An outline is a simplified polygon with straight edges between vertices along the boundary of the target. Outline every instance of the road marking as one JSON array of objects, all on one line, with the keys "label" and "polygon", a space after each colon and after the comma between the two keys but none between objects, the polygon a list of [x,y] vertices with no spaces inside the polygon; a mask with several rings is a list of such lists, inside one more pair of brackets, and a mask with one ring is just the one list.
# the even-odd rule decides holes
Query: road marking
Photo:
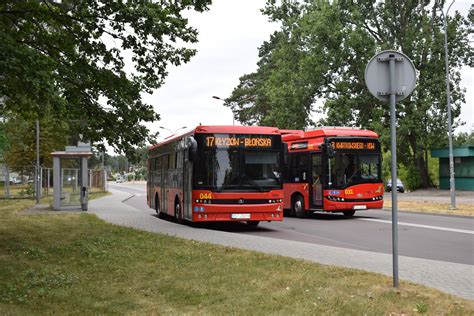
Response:
[{"label": "road marking", "polygon": [[[457,229],[437,226],[426,225],[409,223],[403,222],[398,222],[398,224],[404,226],[408,226],[422,228],[438,230],[445,231],[461,233],[469,234],[474,235],[474,231],[470,230]],[[393,222],[390,220],[373,219],[365,218],[359,218],[359,220],[370,221],[375,222],[386,223],[390,224]]]}]

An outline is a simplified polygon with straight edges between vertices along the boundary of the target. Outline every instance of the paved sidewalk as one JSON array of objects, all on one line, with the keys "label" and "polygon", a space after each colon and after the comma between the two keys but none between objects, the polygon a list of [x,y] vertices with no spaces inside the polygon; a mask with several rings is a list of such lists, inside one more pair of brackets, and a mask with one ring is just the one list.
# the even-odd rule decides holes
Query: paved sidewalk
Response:
[{"label": "paved sidewalk", "polygon": [[[421,189],[410,192],[400,193],[397,194],[397,200],[400,201],[429,202],[450,204],[450,190],[443,190],[432,188],[428,189]],[[456,190],[456,204],[461,204],[474,205],[474,193],[471,191],[464,191]],[[391,192],[385,192],[384,196],[384,200],[389,201],[391,200]]]},{"label": "paved sidewalk", "polygon": [[[304,259],[320,263],[364,270],[392,276],[392,256],[385,254],[291,241],[231,233],[204,229],[200,229],[161,220],[153,216],[153,210],[139,210],[120,202],[128,198],[130,194],[115,190],[110,191],[114,194],[90,202],[89,210],[100,218],[111,223],[130,227],[151,232],[161,233],[184,238],[227,246]],[[474,266],[454,263],[399,256],[399,274],[402,279],[432,287],[467,299],[474,300]]]}]

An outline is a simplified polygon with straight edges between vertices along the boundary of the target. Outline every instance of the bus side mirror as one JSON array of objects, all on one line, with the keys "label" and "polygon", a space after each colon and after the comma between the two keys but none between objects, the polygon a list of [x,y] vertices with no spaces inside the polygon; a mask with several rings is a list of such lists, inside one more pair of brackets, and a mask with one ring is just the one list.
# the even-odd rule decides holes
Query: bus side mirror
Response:
[{"label": "bus side mirror", "polygon": [[197,143],[193,136],[191,136],[187,138],[186,142],[186,146],[188,149],[188,160],[191,162],[195,162],[197,159]]},{"label": "bus side mirror", "polygon": [[332,147],[331,143],[330,143],[326,141],[323,145],[322,143],[322,147],[326,152],[326,153],[329,158],[333,158],[335,156],[335,152],[333,147]]}]

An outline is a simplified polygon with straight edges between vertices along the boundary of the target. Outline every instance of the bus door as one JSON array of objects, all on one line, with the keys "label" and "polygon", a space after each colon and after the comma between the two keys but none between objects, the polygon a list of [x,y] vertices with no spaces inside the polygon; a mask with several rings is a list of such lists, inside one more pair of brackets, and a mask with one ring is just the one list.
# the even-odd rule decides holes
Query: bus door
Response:
[{"label": "bus door", "polygon": [[192,220],[192,164],[188,158],[189,153],[189,149],[185,149],[183,157],[184,160],[183,165],[183,190],[184,194],[183,201],[184,205],[183,206],[183,210],[184,218]]},{"label": "bus door", "polygon": [[310,193],[311,208],[322,208],[323,204],[323,200],[322,179],[323,181],[322,172],[322,164],[321,153],[313,153],[311,156],[311,166]]},{"label": "bus door", "polygon": [[168,191],[167,189],[168,185],[169,185],[167,180],[168,172],[167,173],[168,165],[168,155],[164,155],[159,159],[162,159],[161,169],[161,182],[160,180],[161,187],[160,185],[161,193],[161,200],[160,198],[161,205],[161,209],[163,213],[168,213],[167,204],[168,197],[167,195]]}]

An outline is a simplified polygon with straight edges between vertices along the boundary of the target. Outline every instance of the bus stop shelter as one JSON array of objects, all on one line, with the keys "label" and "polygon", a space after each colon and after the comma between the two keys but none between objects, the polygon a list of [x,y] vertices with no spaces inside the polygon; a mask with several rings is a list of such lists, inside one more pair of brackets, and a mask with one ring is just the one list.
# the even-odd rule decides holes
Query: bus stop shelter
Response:
[{"label": "bus stop shelter", "polygon": [[53,179],[54,195],[53,210],[66,210],[79,209],[86,211],[88,207],[88,193],[89,189],[88,172],[88,159],[92,156],[91,147],[87,144],[79,143],[79,146],[67,146],[64,151],[60,151],[52,152],[53,162]]},{"label": "bus stop shelter", "polygon": [[[454,165],[455,189],[460,190],[474,191],[474,146],[459,146],[453,147]],[[439,166],[440,188],[450,190],[449,154],[449,148],[441,148],[439,149],[432,149],[431,152],[432,157],[439,157]]]}]

